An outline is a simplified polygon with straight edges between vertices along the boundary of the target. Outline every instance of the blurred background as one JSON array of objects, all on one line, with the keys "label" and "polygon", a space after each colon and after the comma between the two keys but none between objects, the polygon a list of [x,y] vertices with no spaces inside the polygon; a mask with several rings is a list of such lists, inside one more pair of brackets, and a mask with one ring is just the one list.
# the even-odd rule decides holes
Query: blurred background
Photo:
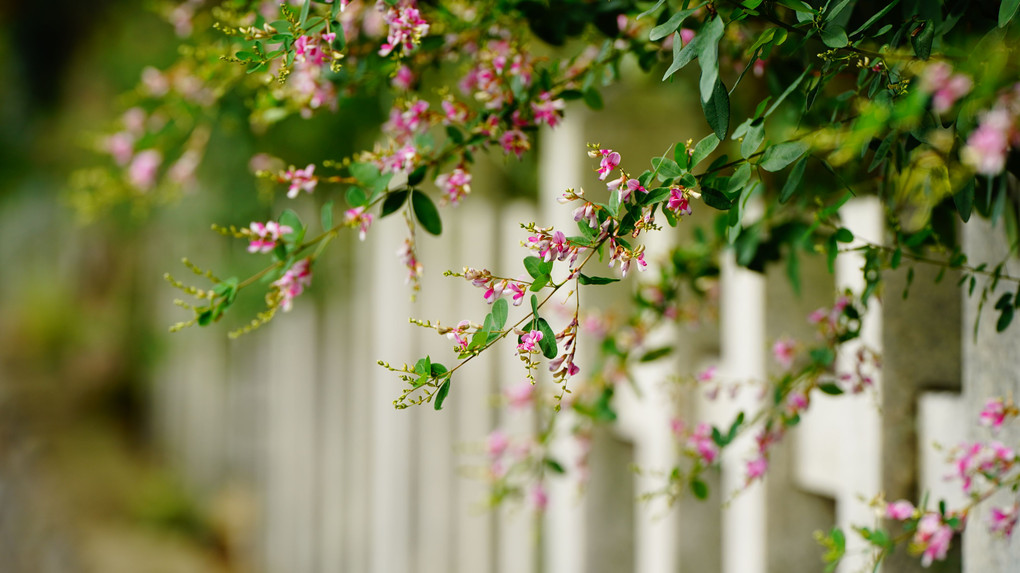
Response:
[{"label": "blurred background", "polygon": [[[570,216],[554,199],[567,187],[600,188],[583,152],[586,142],[600,142],[636,159],[658,156],[684,132],[696,140],[710,131],[701,122],[696,68],[685,69],[671,86],[633,72],[631,81],[603,92],[611,114],[571,107],[566,125],[540,135],[535,156],[520,163],[495,157],[480,161],[469,198],[441,239],[421,238],[427,275],[418,301],[410,302],[396,253],[403,236],[399,216],[380,221],[363,244],[345,236],[333,246],[311,289],[271,325],[231,342],[223,325],[169,335],[168,325],[186,319],[162,273],[193,279],[179,261],[185,255],[202,267],[231,268],[240,276],[259,267],[240,245],[209,231],[209,223],[244,225],[279,213],[249,172],[248,161],[260,151],[294,162],[318,162],[370,147],[389,102],[363,101],[312,121],[291,118],[254,137],[241,106],[226,106],[211,135],[195,191],[165,205],[115,208],[85,222],[71,206],[67,183],[72,171],[94,161],[95,134],[109,130],[145,66],[166,67],[178,51],[173,28],[139,3],[125,0],[18,2],[0,2],[0,330],[0,572],[374,572],[818,571],[822,565],[812,532],[871,518],[858,496],[885,490],[890,500],[936,486],[941,470],[923,450],[933,437],[966,435],[959,392],[964,378],[990,386],[966,397],[972,404],[1018,377],[1010,362],[969,359],[979,353],[1017,357],[1016,336],[976,347],[967,335],[974,315],[950,281],[923,289],[921,268],[910,301],[890,301],[871,318],[885,327],[870,335],[898,383],[875,398],[908,405],[876,412],[873,400],[827,409],[824,402],[776,452],[768,481],[723,510],[743,460],[728,461],[730,476],[715,474],[709,503],[685,499],[672,507],[635,500],[658,485],[677,453],[668,425],[675,417],[727,422],[735,410],[708,405],[696,396],[657,400],[664,378],[718,364],[732,377],[759,378],[774,370],[764,351],[778,336],[811,337],[805,315],[831,303],[842,278],[829,275],[821,258],[802,260],[804,292],[795,298],[781,268],[753,274],[723,260],[720,318],[654,335],[678,343],[671,359],[644,371],[633,395],[621,388],[617,424],[555,447],[557,459],[589,476],[582,489],[574,474],[551,482],[549,507],[542,514],[525,504],[486,512],[484,438],[496,426],[517,437],[533,433],[536,418],[485,407],[522,377],[513,355],[470,366],[442,412],[392,410],[400,381],[373,363],[449,353],[447,341],[407,326],[408,316],[454,322],[486,312],[480,293],[440,272],[496,263],[511,277],[520,271],[520,221],[571,225]],[[846,222],[881,240],[881,214],[865,203],[850,205]],[[653,256],[691,238],[693,227],[711,225],[711,213],[697,207],[689,225],[648,247]],[[999,241],[985,228],[979,253],[996,253]],[[230,311],[244,317],[259,309],[257,296]],[[305,219],[315,219],[318,195],[298,207]],[[600,305],[609,312],[626,294],[610,291]],[[888,273],[889,291],[903,289],[905,273]],[[665,115],[698,123],[660,129]],[[959,556],[940,566],[960,571]],[[894,570],[918,568],[910,558]],[[857,271],[847,259],[845,276]]]}]

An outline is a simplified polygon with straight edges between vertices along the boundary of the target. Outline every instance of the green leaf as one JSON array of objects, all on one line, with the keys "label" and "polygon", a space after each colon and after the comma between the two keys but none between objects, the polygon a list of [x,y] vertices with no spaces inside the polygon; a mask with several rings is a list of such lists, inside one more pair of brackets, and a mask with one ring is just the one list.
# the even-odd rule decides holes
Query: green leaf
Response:
[{"label": "green leaf", "polygon": [[843,243],[849,243],[853,241],[854,237],[853,233],[849,230],[845,228],[839,228],[833,236],[836,241]]},{"label": "green leaf", "polygon": [[672,353],[673,348],[669,346],[665,346],[647,351],[639,358],[639,362],[650,362],[666,356]]},{"label": "green leaf", "polygon": [[653,168],[657,174],[658,179],[662,181],[682,176],[684,172],[674,160],[662,157],[652,158],[651,163]]},{"label": "green leaf", "polygon": [[657,3],[647,10],[638,15],[635,19],[640,19],[653,13],[657,10],[664,4],[666,0],[658,0]]},{"label": "green leaf", "polygon": [[544,318],[538,318],[538,330],[542,333],[542,337],[539,341],[539,345],[545,357],[549,359],[552,359],[556,357],[558,351],[555,336],[555,334],[548,323]]},{"label": "green leaf", "polygon": [[1000,298],[995,305],[995,309],[1000,310],[1000,316],[996,324],[996,328],[997,332],[1003,332],[1008,328],[1013,318],[1014,314],[1013,297],[1012,293],[1005,293]]},{"label": "green leaf", "polygon": [[775,172],[781,170],[800,157],[807,151],[808,147],[805,143],[798,141],[791,141],[778,144],[766,149],[763,155],[759,166],[769,172]]},{"label": "green leaf", "polygon": [[819,384],[818,389],[826,394],[833,395],[840,395],[845,392],[837,385],[833,383],[822,383],[824,384]]},{"label": "green leaf", "polygon": [[508,304],[505,298],[499,298],[493,303],[491,313],[493,317],[493,330],[502,330],[506,323],[508,316]]},{"label": "green leaf", "polygon": [[715,134],[711,134],[697,143],[692,154],[691,161],[691,169],[699,163],[715,150],[722,138]]},{"label": "green leaf", "polygon": [[780,193],[779,200],[780,204],[785,204],[793,195],[796,191],[803,177],[807,161],[806,157],[797,162],[787,179]]},{"label": "green leaf", "polygon": [[835,5],[825,14],[824,21],[829,23],[839,16],[842,11],[846,8],[850,1],[851,0],[842,0]]},{"label": "green leaf", "polygon": [[620,279],[596,276],[587,276],[582,273],[578,275],[578,282],[582,285],[604,285],[619,281]]},{"label": "green leaf", "polygon": [[368,200],[366,193],[361,188],[352,186],[346,192],[345,200],[351,208],[364,206]]},{"label": "green leaf", "polygon": [[702,199],[706,205],[719,210],[726,211],[730,210],[733,206],[733,201],[720,191],[716,189],[708,187],[702,187]]},{"label": "green leaf", "polygon": [[825,45],[831,48],[841,48],[847,46],[849,42],[846,32],[843,26],[831,22],[823,27],[820,34],[822,40]]},{"label": "green leaf", "polygon": [[697,499],[704,500],[708,498],[709,494],[709,488],[706,482],[696,478],[691,481],[690,485],[692,492]]},{"label": "green leaf", "polygon": [[407,185],[410,187],[414,187],[419,185],[424,179],[426,173],[427,165],[421,165],[413,170],[408,177]]},{"label": "green leaf", "polygon": [[409,193],[405,188],[388,194],[383,202],[380,217],[385,217],[395,212],[401,208],[405,202],[409,194]]},{"label": "green leaf", "polygon": [[932,20],[927,19],[922,21],[920,31],[916,27],[911,36],[910,40],[914,49],[915,55],[923,60],[927,60],[930,56],[935,33],[935,27]]},{"label": "green leaf", "polygon": [[538,303],[537,295],[532,295],[530,301],[532,310],[532,314],[535,319],[539,318]]},{"label": "green leaf", "polygon": [[213,317],[213,309],[207,309],[200,313],[197,317],[197,324],[200,326],[205,326],[209,325],[212,321]]},{"label": "green leaf", "polygon": [[447,378],[439,388],[435,395],[434,409],[438,411],[442,409],[443,404],[448,396],[451,382],[451,378]]},{"label": "green leaf", "polygon": [[1001,28],[1005,27],[1016,15],[1018,7],[1020,7],[1020,0],[1002,0],[999,8],[998,17],[998,27]]},{"label": "green leaf", "polygon": [[741,143],[740,151],[743,158],[749,158],[758,148],[764,139],[764,121],[760,118],[751,123],[745,134]]},{"label": "green leaf", "polygon": [[675,32],[673,38],[673,61],[661,79],[664,81],[691,62],[698,54],[699,46],[702,41],[702,34],[696,35],[694,39],[684,45],[679,33]]},{"label": "green leaf", "polygon": [[586,105],[591,109],[596,111],[604,109],[604,103],[600,92],[594,88],[587,88],[583,94],[583,99]]},{"label": "green leaf", "polygon": [[784,6],[798,12],[814,14],[818,12],[817,10],[813,8],[805,2],[801,0],[776,0],[777,4]]},{"label": "green leaf", "polygon": [[546,457],[543,461],[548,468],[555,473],[560,474],[565,474],[565,468],[557,461],[551,458]]},{"label": "green leaf", "polygon": [[970,179],[966,185],[953,195],[953,200],[961,219],[964,223],[968,222],[972,212],[974,202],[975,190],[974,180]]},{"label": "green leaf", "polygon": [[310,10],[311,0],[305,0],[300,13],[299,21],[301,24],[303,26],[307,20]]},{"label": "green leaf", "polygon": [[424,193],[415,189],[412,193],[412,207],[416,217],[426,231],[433,235],[440,235],[442,232],[442,223],[439,215],[438,210],[432,200]]},{"label": "green leaf", "polygon": [[697,10],[697,8],[679,11],[673,14],[667,21],[653,28],[649,34],[649,40],[655,42],[664,38],[675,32],[682,25],[683,21]]},{"label": "green leaf", "polygon": [[728,130],[730,114],[730,104],[728,92],[721,80],[717,80],[710,98],[706,101],[702,101],[703,112],[710,126],[719,140],[724,139]]},{"label": "green leaf", "polygon": [[322,205],[320,212],[320,220],[323,230],[327,231],[333,228],[333,201],[328,201]]},{"label": "green leaf", "polygon": [[698,58],[701,69],[700,90],[702,102],[707,102],[713,97],[718,79],[718,54],[719,42],[723,35],[725,27],[721,17],[716,16],[708,25],[704,26],[697,36],[706,38],[698,44]]},{"label": "green leaf", "polygon": [[825,347],[819,347],[811,350],[809,354],[813,362],[818,365],[826,368],[832,365],[835,360],[835,354],[831,348]]},{"label": "green leaf", "polygon": [[528,256],[523,261],[526,270],[532,278],[537,279],[548,275],[548,271],[543,271],[543,261],[539,257],[533,256]]}]

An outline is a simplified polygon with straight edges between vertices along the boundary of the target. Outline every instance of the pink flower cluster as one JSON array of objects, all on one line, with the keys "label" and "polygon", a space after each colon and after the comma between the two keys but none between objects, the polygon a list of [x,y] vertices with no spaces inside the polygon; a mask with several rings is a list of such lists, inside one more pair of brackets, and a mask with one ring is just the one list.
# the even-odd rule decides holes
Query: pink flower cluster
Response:
[{"label": "pink flower cluster", "polygon": [[498,279],[492,276],[488,270],[480,270],[469,268],[464,268],[464,277],[475,286],[481,288],[485,288],[484,298],[488,304],[492,304],[508,290],[512,295],[512,305],[519,306],[522,302],[527,288],[525,284],[517,281],[513,281],[506,279]]},{"label": "pink flower cluster", "polygon": [[757,453],[755,457],[747,462],[746,469],[746,480],[748,484],[763,478],[769,466],[769,451],[771,446],[779,442],[783,436],[783,428],[776,429],[764,428],[755,436],[755,440],[757,447]]},{"label": "pink flower cluster", "polygon": [[447,336],[447,338],[455,342],[455,350],[462,351],[466,349],[469,343],[467,335],[468,332],[471,327],[470,321],[464,320],[458,323],[456,327],[445,330],[446,331],[439,331]]},{"label": "pink flower cluster", "polygon": [[345,212],[345,224],[352,226],[359,226],[359,239],[363,241],[366,237],[368,231],[374,219],[374,215],[365,212],[366,208],[364,206],[350,209]]},{"label": "pink flower cluster", "polygon": [[274,221],[269,221],[264,224],[260,222],[252,222],[249,227],[250,233],[254,238],[249,241],[248,252],[253,253],[266,253],[270,252],[275,248],[277,243],[283,235],[293,232],[292,228],[286,225],[281,225]]},{"label": "pink flower cluster", "polygon": [[678,218],[682,216],[692,214],[692,209],[689,204],[688,193],[684,187],[676,186],[670,188],[670,195],[667,204],[667,208],[674,212]]},{"label": "pink flower cluster", "polygon": [[648,190],[642,185],[638,179],[630,178],[623,172],[620,177],[607,183],[607,188],[611,191],[617,191],[620,195],[620,204],[627,203],[634,192],[648,193]]},{"label": "pink flower cluster", "polygon": [[423,272],[423,266],[418,260],[412,243],[409,238],[405,238],[404,242],[397,252],[398,257],[408,270],[408,275],[405,280],[405,284],[410,283],[417,283]]},{"label": "pink flower cluster", "polygon": [[382,127],[382,131],[393,139],[399,144],[406,144],[411,142],[415,136],[427,130],[433,121],[429,113],[430,104],[425,100],[414,99],[397,105],[391,109],[389,119]]},{"label": "pink flower cluster", "polygon": [[575,262],[581,250],[578,246],[572,245],[566,240],[566,236],[560,231],[554,231],[550,233],[548,229],[539,229],[537,234],[528,237],[526,246],[530,249],[537,251],[539,256],[542,260],[547,262],[553,260],[563,261],[569,257],[571,264]]},{"label": "pink flower cluster", "polygon": [[789,370],[793,363],[796,353],[796,343],[788,337],[784,337],[776,340],[772,347],[772,354],[775,361],[785,370]]},{"label": "pink flower cluster", "polygon": [[917,528],[910,545],[913,551],[922,553],[922,566],[929,567],[934,560],[945,560],[953,535],[953,528],[945,522],[940,514],[933,512],[928,512],[921,517],[917,524]]},{"label": "pink flower cluster", "polygon": [[695,428],[693,432],[688,436],[685,443],[687,448],[695,453],[699,460],[706,466],[711,466],[718,458],[719,454],[719,450],[712,437],[712,426],[705,422],[700,422]]},{"label": "pink flower cluster", "polygon": [[536,124],[544,123],[552,128],[556,127],[562,119],[562,111],[565,107],[565,102],[561,99],[552,99],[550,92],[541,92],[538,102],[532,102],[531,106],[534,116]]},{"label": "pink flower cluster", "polygon": [[610,260],[608,266],[612,269],[616,262],[620,262],[621,275],[625,277],[632,263],[636,261],[638,266],[638,271],[644,271],[648,264],[644,259],[644,245],[640,246],[634,249],[630,249],[618,243],[615,237],[610,237],[609,241],[609,245],[611,252]]},{"label": "pink flower cluster", "polygon": [[428,22],[422,18],[414,0],[403,0],[396,5],[387,7],[382,1],[377,2],[377,8],[385,11],[384,20],[388,27],[387,39],[378,52],[382,56],[388,56],[399,48],[401,55],[405,55],[414,50],[421,40],[428,32],[430,27]]},{"label": "pink flower cluster", "polygon": [[542,340],[543,336],[542,332],[538,330],[532,330],[525,333],[520,336],[520,341],[517,347],[518,353],[533,353],[538,351],[536,345]]},{"label": "pink flower cluster", "polygon": [[994,432],[998,432],[1008,417],[1014,417],[1019,413],[1016,407],[1011,400],[1008,404],[1001,398],[993,398],[987,400],[985,405],[979,416],[980,425],[988,427]]},{"label": "pink flower cluster", "polygon": [[277,289],[281,297],[281,301],[280,305],[285,312],[291,310],[293,299],[300,295],[306,287],[311,284],[312,275],[310,258],[305,258],[294,263],[284,274],[284,275],[271,284]]},{"label": "pink flower cluster", "polygon": [[298,169],[292,166],[283,174],[282,181],[289,183],[287,196],[294,199],[302,190],[308,193],[312,193],[317,185],[318,179],[314,175],[315,164],[310,164],[303,169]]},{"label": "pink flower cluster", "polygon": [[921,77],[920,88],[923,92],[933,94],[932,103],[933,110],[937,113],[945,113],[961,98],[971,91],[973,83],[970,77],[961,73],[954,74],[951,66],[944,62],[935,62],[926,67]]},{"label": "pink flower cluster", "polygon": [[556,343],[562,347],[562,351],[559,356],[549,362],[549,371],[552,372],[555,379],[563,379],[577,375],[581,369],[575,364],[576,342],[576,338],[578,323],[575,317],[562,332],[556,333]]},{"label": "pink flower cluster", "polygon": [[985,175],[996,175],[1002,172],[1005,167],[1007,156],[1011,148],[1020,145],[1020,132],[1017,128],[1017,121],[1020,116],[1020,82],[1013,89],[1000,96],[995,106],[991,109],[980,114],[979,126],[969,135],[966,145],[961,151],[961,160],[979,173]]},{"label": "pink flower cluster", "polygon": [[1013,450],[999,442],[993,441],[987,444],[979,442],[961,444],[960,448],[956,453],[955,463],[957,475],[963,482],[962,488],[965,493],[970,493],[973,487],[975,478],[981,476],[993,482],[1001,480],[1016,464],[1016,455]]},{"label": "pink flower cluster", "polygon": [[464,94],[473,94],[474,99],[483,103],[484,107],[489,110],[504,109],[515,100],[510,83],[516,78],[523,88],[529,88],[532,82],[533,70],[531,59],[508,39],[509,33],[496,32],[497,34],[506,36],[489,40],[481,50],[471,46],[465,48],[469,51],[478,50],[475,59],[477,63],[460,82],[459,87]]},{"label": "pink flower cluster", "polygon": [[590,149],[587,154],[592,158],[601,157],[600,164],[597,170],[599,180],[605,180],[611,172],[617,168],[621,161],[621,157],[619,153],[609,149]]},{"label": "pink flower cluster", "polygon": [[465,195],[469,194],[471,189],[470,184],[473,176],[462,167],[464,166],[459,166],[449,173],[443,173],[436,177],[435,183],[445,195],[448,200],[454,205],[458,204]]},{"label": "pink flower cluster", "polygon": [[1005,538],[1010,538],[1020,516],[1020,506],[1015,502],[1013,506],[1006,508],[1001,508],[995,507],[991,509],[988,526],[991,533]]}]

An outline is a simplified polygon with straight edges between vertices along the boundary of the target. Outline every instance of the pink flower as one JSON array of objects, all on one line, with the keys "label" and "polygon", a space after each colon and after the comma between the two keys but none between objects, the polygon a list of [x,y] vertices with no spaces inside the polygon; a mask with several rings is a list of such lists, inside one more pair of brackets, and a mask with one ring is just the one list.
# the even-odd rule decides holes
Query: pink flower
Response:
[{"label": "pink flower", "polygon": [[747,481],[749,483],[757,479],[763,478],[768,468],[768,459],[764,456],[760,456],[748,462],[747,463]]},{"label": "pink flower", "polygon": [[548,496],[544,488],[541,484],[535,484],[531,491],[531,502],[534,508],[538,511],[544,511],[548,504]]},{"label": "pink flower", "polygon": [[957,100],[969,93],[973,85],[972,80],[965,74],[953,74],[951,66],[944,62],[936,62],[929,65],[922,74],[920,88],[924,92],[933,94],[933,110],[937,113],[943,113],[949,110]]},{"label": "pink flower", "polygon": [[131,184],[140,190],[145,191],[149,190],[155,183],[159,168],[163,159],[162,155],[157,149],[148,149],[138,153],[131,162],[128,168],[128,179]]},{"label": "pink flower", "polygon": [[999,508],[992,508],[989,518],[989,531],[993,534],[1006,538],[1010,538],[1020,515],[1020,506],[1014,504],[1013,506],[1005,509]]},{"label": "pink flower", "polygon": [[531,405],[534,401],[535,387],[530,381],[526,381],[518,385],[508,389],[504,393],[510,407],[516,409],[522,409]]},{"label": "pink flower", "polygon": [[973,131],[968,138],[966,146],[961,151],[961,160],[979,173],[987,175],[996,175],[1004,169],[1008,150],[1010,137],[1013,130],[1013,119],[1005,108],[997,107],[991,111],[983,113],[978,128]]},{"label": "pink flower", "polygon": [[677,217],[685,215],[690,215],[692,212],[688,199],[684,193],[684,189],[681,187],[672,187],[670,190],[670,195],[667,204],[667,208],[673,211]]},{"label": "pink flower", "polygon": [[590,152],[590,155],[594,153],[593,157],[601,155],[600,165],[596,172],[599,174],[599,180],[605,180],[610,173],[619,166],[621,159],[620,153],[608,149],[607,149]]},{"label": "pink flower", "polygon": [[969,493],[973,485],[973,480],[977,475],[993,481],[1000,479],[1015,465],[1016,455],[1012,450],[996,440],[986,444],[978,442],[961,445],[961,453],[955,461],[958,476],[963,480],[963,492]]},{"label": "pink flower", "polygon": [[995,432],[999,431],[1009,413],[1003,399],[1001,398],[988,399],[980,415],[980,424],[989,427]]},{"label": "pink flower", "polygon": [[421,277],[423,271],[423,266],[418,260],[411,240],[405,238],[404,242],[397,252],[398,257],[408,270],[408,275],[404,284],[416,281]]},{"label": "pink flower", "polygon": [[519,160],[524,153],[530,149],[530,142],[526,134],[522,131],[518,129],[512,129],[503,133],[499,138],[499,142],[506,154],[514,153]]},{"label": "pink flower", "polygon": [[786,403],[786,411],[790,416],[794,416],[807,409],[809,402],[807,395],[799,391],[794,391],[787,396]]},{"label": "pink flower", "polygon": [[305,258],[297,262],[272,284],[278,291],[281,297],[281,308],[286,312],[292,308],[292,301],[303,292],[304,288],[310,285],[312,277],[311,266],[311,258]]},{"label": "pink flower", "polygon": [[297,169],[293,166],[284,174],[283,179],[285,182],[289,182],[288,192],[287,194],[288,198],[295,198],[303,190],[310,194],[315,188],[318,181],[313,174],[315,168],[315,164],[309,164],[305,169]]},{"label": "pink flower", "polygon": [[695,38],[696,33],[693,29],[685,28],[681,28],[679,31],[682,43],[682,46],[685,46]]},{"label": "pink flower", "polygon": [[561,99],[552,100],[550,92],[543,92],[540,96],[539,101],[530,103],[534,114],[536,123],[545,123],[550,127],[556,127],[560,121],[562,116],[562,111],[565,107],[565,102]]},{"label": "pink flower", "polygon": [[282,236],[294,231],[290,226],[280,224],[274,221],[269,221],[264,224],[259,222],[252,222],[249,227],[251,234],[255,237],[249,242],[248,251],[252,253],[267,253],[272,251]]},{"label": "pink flower", "polygon": [[460,167],[456,167],[450,174],[441,174],[435,178],[436,185],[445,193],[450,202],[456,205],[471,189],[470,185],[472,178],[471,174]]},{"label": "pink flower", "polygon": [[396,72],[391,80],[391,84],[394,88],[405,91],[410,89],[414,83],[415,77],[411,69],[405,65],[401,65]]},{"label": "pink flower", "polygon": [[441,104],[444,114],[443,123],[447,125],[463,125],[468,119],[470,110],[466,105],[460,102],[449,100],[443,100]]},{"label": "pink flower", "polygon": [[715,366],[709,366],[697,374],[696,377],[697,381],[702,383],[706,383],[710,382],[714,380],[717,374],[718,368]]},{"label": "pink flower", "polygon": [[[645,193],[648,192],[646,188],[640,184],[639,180],[632,178],[627,178],[624,186],[617,183],[618,190],[620,194],[620,203],[625,203],[629,200],[633,192],[638,191]],[[621,180],[616,180],[609,185],[611,185]]]},{"label": "pink flower", "polygon": [[953,536],[952,528],[943,522],[941,516],[936,513],[926,513],[918,522],[917,529],[912,540],[912,546],[918,550],[922,551],[922,566],[929,567],[933,560],[944,560]]},{"label": "pink flower", "polygon": [[704,422],[700,422],[696,427],[694,431],[687,440],[687,447],[693,449],[705,465],[712,465],[718,457],[719,451],[717,446],[712,438],[712,426]]},{"label": "pink flower", "polygon": [[792,366],[795,356],[795,350],[796,346],[793,340],[786,338],[777,339],[772,348],[773,358],[781,365],[784,370],[788,370]]},{"label": "pink flower", "polygon": [[542,332],[537,330],[533,330],[523,334],[517,348],[518,353],[531,353],[536,352],[536,345],[542,340],[543,336]]},{"label": "pink flower", "polygon": [[[382,56],[386,56],[399,48],[403,54],[410,53],[428,32],[430,26],[421,16],[413,1],[405,0],[395,6],[389,7],[385,14],[385,21],[389,28],[386,42],[382,46],[378,53]],[[378,6],[383,7],[381,1]]]},{"label": "pink flower", "polygon": [[488,435],[486,448],[489,456],[495,458],[502,456],[509,446],[509,440],[505,433],[498,429],[494,430]]},{"label": "pink flower", "polygon": [[104,150],[110,154],[119,166],[125,166],[132,158],[135,137],[128,132],[122,131],[107,137],[103,143]]},{"label": "pink flower", "polygon": [[513,294],[512,297],[512,304],[515,306],[519,306],[522,302],[525,295],[525,287],[522,283],[514,282],[509,283],[509,287]]},{"label": "pink flower", "polygon": [[913,515],[915,508],[908,500],[899,500],[898,501],[887,504],[885,514],[887,518],[898,521],[903,521],[910,518]]},{"label": "pink flower", "polygon": [[449,330],[446,333],[447,338],[455,342],[457,350],[465,350],[469,343],[466,333],[470,327],[470,321],[464,320],[458,323],[456,327]]},{"label": "pink flower", "polygon": [[365,212],[366,208],[364,206],[350,209],[345,212],[345,223],[351,226],[359,225],[359,239],[363,241],[366,237],[367,232],[371,225],[374,219],[374,215]]}]

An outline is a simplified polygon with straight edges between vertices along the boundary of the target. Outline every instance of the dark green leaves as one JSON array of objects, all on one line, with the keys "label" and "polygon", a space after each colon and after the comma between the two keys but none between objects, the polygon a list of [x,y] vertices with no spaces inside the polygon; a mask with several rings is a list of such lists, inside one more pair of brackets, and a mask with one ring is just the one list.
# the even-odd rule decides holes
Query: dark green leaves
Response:
[{"label": "dark green leaves", "polygon": [[431,199],[425,194],[417,189],[412,192],[412,206],[415,216],[425,230],[432,235],[440,235],[442,231],[442,223],[437,208]]},{"label": "dark green leaves", "polygon": [[764,121],[759,118],[751,123],[747,129],[743,137],[740,148],[741,156],[748,159],[758,148],[764,139]]},{"label": "dark green leaves", "polygon": [[696,478],[691,480],[690,485],[692,492],[697,499],[704,500],[708,498],[709,494],[709,488],[706,482]]},{"label": "dark green leaves", "polygon": [[725,138],[728,130],[730,113],[730,103],[728,93],[726,88],[722,81],[717,79],[710,98],[702,101],[702,105],[705,117],[715,134],[720,140]]},{"label": "dark green leaves", "polygon": [[381,210],[381,217],[385,217],[395,212],[401,208],[407,199],[409,194],[407,190],[398,190],[388,194],[383,202]]},{"label": "dark green leaves", "polygon": [[994,307],[1001,312],[996,324],[996,332],[1003,332],[1008,328],[1014,316],[1015,310],[1013,298],[1015,296],[1011,293],[1004,293],[998,300]]},{"label": "dark green leaves", "polygon": [[587,276],[582,273],[578,275],[578,282],[582,285],[604,285],[619,281],[620,279],[606,277],[592,276]]},{"label": "dark green leaves", "polygon": [[449,393],[451,379],[448,377],[442,384],[436,392],[434,402],[434,409],[438,411],[442,409],[442,407]]},{"label": "dark green leaves", "polygon": [[791,141],[778,144],[765,150],[760,165],[761,168],[771,172],[776,172],[784,168],[799,158],[807,151],[808,147],[805,143],[798,141]]},{"label": "dark green leaves", "polygon": [[538,330],[542,333],[542,337],[538,342],[544,356],[549,359],[555,358],[557,354],[557,348],[555,334],[547,321],[543,318],[537,318]]},{"label": "dark green leaves", "polygon": [[715,134],[711,134],[697,143],[693,151],[691,158],[691,169],[708,156],[719,145],[721,138]]},{"label": "dark green leaves", "polygon": [[534,280],[530,289],[532,292],[536,292],[551,282],[550,274],[552,269],[553,261],[544,261],[537,257],[531,256],[524,259],[525,269]]},{"label": "dark green leaves", "polygon": [[721,18],[717,16],[708,24],[704,26],[696,38],[704,38],[698,45],[698,56],[701,69],[700,90],[702,102],[708,102],[713,96],[718,79],[718,45],[724,31],[724,24]]},{"label": "dark green leaves", "polygon": [[935,34],[935,26],[931,20],[925,20],[920,23],[919,27],[912,30],[910,40],[916,56],[924,60],[929,59]]},{"label": "dark green leaves", "polygon": [[491,314],[493,318],[493,325],[496,330],[502,330],[506,323],[508,316],[508,304],[505,298],[500,298],[495,301],[492,306]]}]

